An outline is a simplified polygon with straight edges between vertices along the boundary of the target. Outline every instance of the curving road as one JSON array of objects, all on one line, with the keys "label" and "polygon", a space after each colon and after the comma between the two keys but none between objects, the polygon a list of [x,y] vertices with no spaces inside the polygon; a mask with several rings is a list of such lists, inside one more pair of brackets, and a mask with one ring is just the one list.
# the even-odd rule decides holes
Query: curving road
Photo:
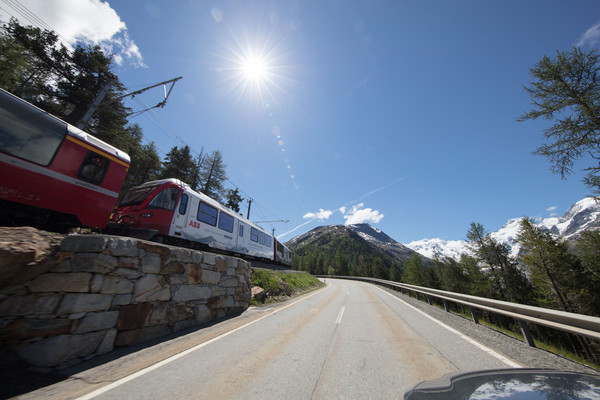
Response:
[{"label": "curving road", "polygon": [[[92,374],[76,376],[60,385],[31,393],[35,396],[86,399],[141,399],[158,398],[181,399],[249,399],[282,398],[289,399],[374,398],[401,398],[405,392],[420,381],[438,378],[449,372],[516,367],[520,365],[465,337],[451,328],[437,322],[398,298],[373,285],[360,282],[327,279],[327,287],[280,306],[251,309],[240,317],[201,330],[163,345],[162,355],[133,356],[113,361]],[[165,359],[167,352],[174,354]]]}]

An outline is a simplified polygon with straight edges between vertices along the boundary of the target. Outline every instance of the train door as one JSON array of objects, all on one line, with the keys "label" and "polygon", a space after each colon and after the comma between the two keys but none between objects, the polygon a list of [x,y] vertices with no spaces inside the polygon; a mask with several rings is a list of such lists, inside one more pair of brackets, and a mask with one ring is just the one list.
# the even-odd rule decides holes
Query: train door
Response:
[{"label": "train door", "polygon": [[191,200],[189,195],[184,192],[181,197],[178,209],[174,216],[173,221],[174,227],[176,232],[182,232],[187,225],[188,211],[190,207]]},{"label": "train door", "polygon": [[248,225],[243,222],[240,220],[238,220],[239,225],[237,231],[237,233],[236,252],[244,254],[247,252],[247,246],[246,244],[249,233]]}]

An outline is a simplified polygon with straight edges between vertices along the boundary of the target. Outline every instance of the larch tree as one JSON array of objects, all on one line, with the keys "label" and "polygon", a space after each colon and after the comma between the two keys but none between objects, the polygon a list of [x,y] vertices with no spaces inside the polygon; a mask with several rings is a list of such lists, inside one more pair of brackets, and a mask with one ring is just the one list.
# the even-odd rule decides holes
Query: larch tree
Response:
[{"label": "larch tree", "polygon": [[225,170],[226,166],[224,162],[220,151],[216,150],[206,157],[199,172],[200,191],[212,198],[220,202],[224,194],[224,183],[227,178]]},{"label": "larch tree", "polygon": [[554,125],[544,130],[544,136],[547,142],[536,149],[534,154],[545,156],[550,162],[553,172],[559,174],[563,178],[572,172],[576,161],[588,155],[592,160],[588,166],[583,169],[588,172],[583,180],[596,194],[600,194],[600,112],[600,71],[599,56],[597,50],[585,51],[575,47],[569,51],[557,52],[555,59],[545,56],[529,70],[533,79],[529,86],[525,88],[534,106],[532,110],[519,117],[518,121],[533,120],[540,118],[553,121]]}]

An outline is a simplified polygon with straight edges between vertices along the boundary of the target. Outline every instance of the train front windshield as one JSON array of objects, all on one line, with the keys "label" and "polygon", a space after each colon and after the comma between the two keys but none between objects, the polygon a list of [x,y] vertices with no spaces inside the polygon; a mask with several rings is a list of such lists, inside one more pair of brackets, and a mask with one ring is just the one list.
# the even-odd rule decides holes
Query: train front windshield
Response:
[{"label": "train front windshield", "polygon": [[119,207],[122,207],[138,205],[142,203],[152,191],[153,191],[160,185],[153,185],[151,186],[135,187],[126,192],[119,204]]}]

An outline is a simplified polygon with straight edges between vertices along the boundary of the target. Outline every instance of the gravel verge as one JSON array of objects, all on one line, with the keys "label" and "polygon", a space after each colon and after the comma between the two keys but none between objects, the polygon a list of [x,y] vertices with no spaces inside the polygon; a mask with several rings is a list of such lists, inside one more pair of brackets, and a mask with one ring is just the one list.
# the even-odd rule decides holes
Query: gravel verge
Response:
[{"label": "gravel verge", "polygon": [[525,342],[481,324],[476,324],[471,320],[457,314],[447,312],[443,309],[390,289],[381,287],[383,289],[443,323],[516,362],[527,368],[539,368],[570,371],[600,375],[600,371],[593,368],[568,359],[564,357],[539,348],[531,347]]}]

